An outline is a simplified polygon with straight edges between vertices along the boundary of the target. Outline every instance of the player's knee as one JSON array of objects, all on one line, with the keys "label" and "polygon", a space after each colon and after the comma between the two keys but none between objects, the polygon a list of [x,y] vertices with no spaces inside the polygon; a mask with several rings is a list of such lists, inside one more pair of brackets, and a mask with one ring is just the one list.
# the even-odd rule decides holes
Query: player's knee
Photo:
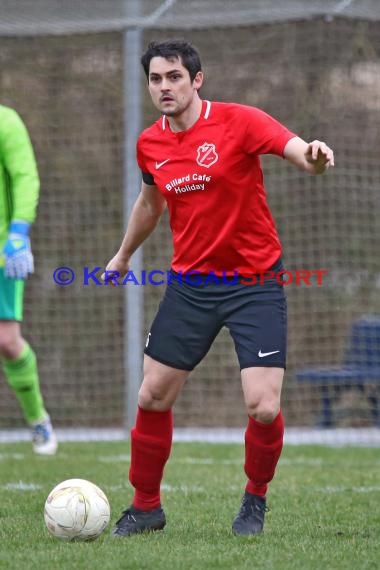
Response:
[{"label": "player's knee", "polygon": [[0,334],[0,357],[4,359],[13,359],[17,358],[19,354],[22,349],[22,344],[17,336],[10,334]]},{"label": "player's knee", "polygon": [[142,409],[156,411],[166,411],[172,407],[168,401],[168,395],[163,391],[157,387],[151,385],[147,385],[143,383],[139,391],[138,398],[138,404]]},{"label": "player's knee", "polygon": [[272,423],[278,415],[280,408],[280,403],[277,398],[264,398],[260,400],[249,404],[247,406],[248,415],[260,422],[265,423]]},{"label": "player's knee", "polygon": [[149,391],[145,389],[140,389],[138,396],[138,403],[139,407],[145,410],[149,410],[153,409],[153,404],[154,400],[151,395]]}]

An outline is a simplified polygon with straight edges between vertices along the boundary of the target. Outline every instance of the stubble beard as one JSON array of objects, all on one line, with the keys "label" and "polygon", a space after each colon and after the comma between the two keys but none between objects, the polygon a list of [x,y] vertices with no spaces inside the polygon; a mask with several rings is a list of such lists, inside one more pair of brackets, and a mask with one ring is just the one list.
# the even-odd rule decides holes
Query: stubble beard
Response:
[{"label": "stubble beard", "polygon": [[184,110],[178,107],[180,106],[176,105],[177,106],[173,109],[164,110],[163,108],[162,112],[163,114],[169,117],[174,117],[180,115],[182,112]]}]

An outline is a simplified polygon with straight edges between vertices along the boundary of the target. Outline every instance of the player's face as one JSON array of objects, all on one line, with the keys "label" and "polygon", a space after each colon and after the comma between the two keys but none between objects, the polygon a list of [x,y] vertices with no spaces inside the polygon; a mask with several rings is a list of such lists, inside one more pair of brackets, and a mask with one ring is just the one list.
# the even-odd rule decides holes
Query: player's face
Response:
[{"label": "player's face", "polygon": [[188,70],[182,64],[179,58],[168,60],[162,57],[155,57],[150,60],[149,79],[149,89],[152,100],[155,106],[164,114],[168,116],[179,116],[190,106],[203,82],[203,72],[199,72],[192,83],[190,77]]}]

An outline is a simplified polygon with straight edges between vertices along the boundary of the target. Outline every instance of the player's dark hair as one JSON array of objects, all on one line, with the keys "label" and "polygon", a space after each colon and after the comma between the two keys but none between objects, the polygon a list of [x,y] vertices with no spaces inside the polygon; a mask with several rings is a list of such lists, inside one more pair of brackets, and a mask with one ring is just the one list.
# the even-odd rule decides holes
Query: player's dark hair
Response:
[{"label": "player's dark hair", "polygon": [[173,39],[162,42],[151,42],[141,59],[141,63],[144,69],[145,75],[149,80],[149,72],[150,62],[153,57],[162,57],[168,60],[179,59],[184,67],[188,70],[191,81],[193,81],[197,73],[202,70],[201,63],[198,51],[195,48],[190,42],[180,39]]}]

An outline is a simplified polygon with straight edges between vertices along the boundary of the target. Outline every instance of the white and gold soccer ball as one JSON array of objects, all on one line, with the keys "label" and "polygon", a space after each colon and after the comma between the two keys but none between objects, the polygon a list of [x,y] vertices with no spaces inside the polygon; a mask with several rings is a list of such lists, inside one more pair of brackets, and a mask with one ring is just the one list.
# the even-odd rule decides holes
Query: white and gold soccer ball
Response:
[{"label": "white and gold soccer ball", "polygon": [[44,515],[45,524],[50,533],[57,538],[68,541],[86,541],[96,539],[106,528],[110,520],[110,506],[107,497],[99,487],[88,480],[80,479],[68,479],[58,484],[49,494],[45,502]]}]

